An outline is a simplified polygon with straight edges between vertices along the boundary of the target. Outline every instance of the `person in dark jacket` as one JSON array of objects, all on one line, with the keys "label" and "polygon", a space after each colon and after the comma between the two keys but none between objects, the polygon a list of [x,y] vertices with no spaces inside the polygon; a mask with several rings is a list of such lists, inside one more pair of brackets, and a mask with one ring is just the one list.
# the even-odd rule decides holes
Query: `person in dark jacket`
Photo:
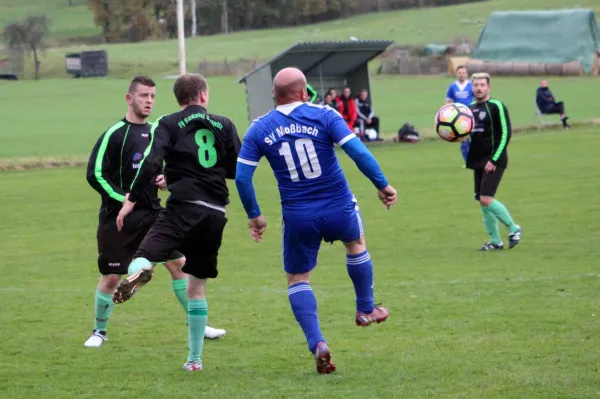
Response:
[{"label": "person in dark jacket", "polygon": [[565,113],[565,109],[563,101],[556,102],[554,97],[552,93],[548,87],[547,81],[542,80],[536,94],[536,103],[539,109],[542,114],[559,114],[564,128],[569,130],[570,126],[567,122],[568,117]]},{"label": "person in dark jacket", "polygon": [[[357,119],[354,126],[359,128],[361,136],[365,137],[367,141],[383,141],[379,137],[379,117],[375,116],[373,108],[368,97],[369,93],[366,89],[362,89],[355,100],[357,108]],[[367,129],[371,129],[375,131],[375,136],[373,137],[366,134]]]}]

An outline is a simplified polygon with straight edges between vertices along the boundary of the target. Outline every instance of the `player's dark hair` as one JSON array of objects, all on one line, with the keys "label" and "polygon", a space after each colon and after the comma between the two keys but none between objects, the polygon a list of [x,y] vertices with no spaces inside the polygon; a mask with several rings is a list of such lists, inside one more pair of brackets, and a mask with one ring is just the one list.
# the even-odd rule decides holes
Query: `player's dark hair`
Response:
[{"label": "player's dark hair", "polygon": [[456,71],[460,70],[461,69],[465,69],[466,71],[466,67],[463,65],[459,65],[456,69]]},{"label": "player's dark hair", "polygon": [[199,93],[208,91],[208,85],[206,80],[201,74],[186,74],[179,77],[176,81],[173,88],[174,94],[179,105],[181,106],[190,104],[199,100],[198,99]]},{"label": "player's dark hair", "polygon": [[133,78],[128,88],[128,93],[131,94],[135,93],[136,90],[138,85],[143,85],[149,87],[155,87],[156,85],[155,83],[150,77],[142,75],[140,75]]}]

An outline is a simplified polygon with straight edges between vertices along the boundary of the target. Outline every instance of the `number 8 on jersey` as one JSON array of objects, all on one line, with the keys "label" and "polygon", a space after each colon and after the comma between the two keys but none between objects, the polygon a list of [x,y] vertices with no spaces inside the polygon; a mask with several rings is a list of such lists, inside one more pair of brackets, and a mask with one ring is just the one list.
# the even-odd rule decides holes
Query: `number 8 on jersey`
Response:
[{"label": "number 8 on jersey", "polygon": [[200,165],[206,168],[211,168],[216,164],[217,160],[217,152],[214,146],[215,142],[215,138],[213,132],[207,129],[199,129],[195,134],[195,140],[199,148],[198,151],[198,158]]}]

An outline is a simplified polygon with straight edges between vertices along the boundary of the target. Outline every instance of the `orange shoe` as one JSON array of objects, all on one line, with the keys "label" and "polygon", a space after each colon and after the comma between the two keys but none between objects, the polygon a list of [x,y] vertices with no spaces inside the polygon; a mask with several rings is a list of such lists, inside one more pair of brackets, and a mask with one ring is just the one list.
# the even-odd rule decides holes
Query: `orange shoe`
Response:
[{"label": "orange shoe", "polygon": [[379,323],[384,322],[388,318],[389,312],[387,308],[376,305],[371,313],[367,314],[362,312],[356,312],[356,325],[365,327],[368,326],[374,322]]}]

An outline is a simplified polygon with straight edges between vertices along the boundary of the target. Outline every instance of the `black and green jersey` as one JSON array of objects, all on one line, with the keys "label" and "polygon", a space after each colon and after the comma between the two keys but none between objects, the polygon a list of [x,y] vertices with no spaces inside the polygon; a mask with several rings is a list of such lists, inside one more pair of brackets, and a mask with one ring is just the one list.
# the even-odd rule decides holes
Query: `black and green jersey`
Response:
[{"label": "black and green jersey", "polygon": [[511,135],[511,124],[508,111],[501,101],[494,99],[489,99],[488,101],[480,103],[473,103],[469,106],[475,118],[475,124],[471,134],[471,140],[467,163],[467,167],[471,169],[479,169],[484,168],[488,161],[501,168],[506,168],[508,163],[508,158],[507,147],[510,141]]},{"label": "black and green jersey", "polygon": [[235,179],[237,158],[241,145],[235,125],[226,117],[208,113],[202,106],[192,105],[178,112],[159,118],[153,125],[151,132],[151,143],[144,155],[144,159],[140,166],[137,176],[132,184],[129,199],[135,202],[142,196],[145,188],[149,183],[156,167],[164,162],[164,172],[170,194],[167,202],[173,200],[199,202],[209,206],[225,207],[229,202],[229,193],[225,179]]},{"label": "black and green jersey", "polygon": [[[131,123],[124,118],[104,132],[97,141],[92,151],[88,162],[87,173],[87,181],[101,196],[102,200],[101,209],[120,209],[125,195],[129,190],[143,159],[144,154],[150,142],[150,132],[152,124],[139,124]],[[154,184],[149,184],[143,191],[138,207],[148,209],[161,209],[160,202],[158,198],[158,187]],[[160,173],[160,168],[155,168],[152,172],[153,177]]]}]

